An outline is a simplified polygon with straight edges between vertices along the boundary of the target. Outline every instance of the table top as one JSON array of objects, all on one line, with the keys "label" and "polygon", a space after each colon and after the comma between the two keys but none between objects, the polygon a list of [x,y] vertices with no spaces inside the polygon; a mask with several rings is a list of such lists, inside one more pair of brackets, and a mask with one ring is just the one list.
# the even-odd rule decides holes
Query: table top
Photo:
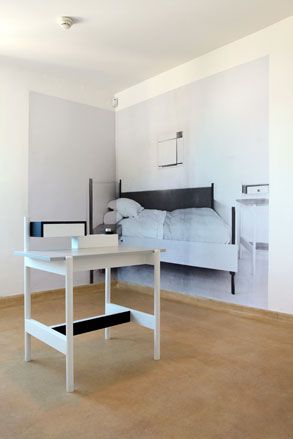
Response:
[{"label": "table top", "polygon": [[133,247],[121,244],[113,247],[104,247],[88,248],[78,249],[56,250],[43,250],[39,251],[33,250],[29,250],[15,251],[14,254],[20,256],[51,262],[52,261],[64,260],[68,257],[78,258],[82,257],[91,256],[100,256],[126,254],[151,253],[155,250],[159,250],[159,251],[164,253],[165,249],[160,249],[141,247]]},{"label": "table top", "polygon": [[244,198],[242,199],[237,199],[236,201],[240,204],[244,206],[264,206],[269,204],[269,199],[267,198]]}]

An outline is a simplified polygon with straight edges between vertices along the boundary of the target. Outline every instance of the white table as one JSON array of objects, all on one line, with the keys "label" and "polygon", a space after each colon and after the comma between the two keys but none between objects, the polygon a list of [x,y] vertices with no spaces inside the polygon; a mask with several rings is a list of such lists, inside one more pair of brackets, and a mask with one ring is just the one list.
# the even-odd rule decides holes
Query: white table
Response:
[{"label": "white table", "polygon": [[[99,329],[105,328],[105,339],[110,339],[110,331],[109,327],[130,321],[152,330],[154,334],[154,360],[160,360],[160,249],[152,249],[129,247],[120,245],[113,247],[103,247],[71,250],[49,251],[33,251],[27,250],[14,252],[16,255],[24,256],[24,307],[25,329],[25,361],[31,361],[31,335],[62,353],[66,356],[66,392],[74,392],[74,366],[73,343],[74,335],[80,334]],[[148,264],[154,266],[154,313],[150,314],[112,303],[111,298],[111,268],[137,265]],[[35,269],[58,274],[65,277],[65,324],[49,326],[31,318],[30,270]],[[73,321],[73,273],[105,268],[105,314],[78,321]]]},{"label": "white table", "polygon": [[[256,239],[257,217],[257,208],[261,207],[268,206],[269,202],[268,198],[245,198],[241,199],[237,199],[238,207],[239,229],[239,252],[241,252],[241,245],[247,249],[250,253],[252,258],[252,262],[251,269],[253,275],[255,274],[256,260]],[[252,241],[249,241],[242,236],[241,231],[241,225],[243,221],[242,218],[241,211],[244,207],[250,214],[252,221]],[[238,255],[241,256],[241,253]]]}]

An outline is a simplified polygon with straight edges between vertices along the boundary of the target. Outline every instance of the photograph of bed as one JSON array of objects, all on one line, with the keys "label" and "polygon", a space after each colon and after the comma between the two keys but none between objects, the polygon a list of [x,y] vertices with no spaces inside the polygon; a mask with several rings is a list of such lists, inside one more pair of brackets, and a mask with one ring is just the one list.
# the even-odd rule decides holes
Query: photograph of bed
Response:
[{"label": "photograph of bed", "polygon": [[[114,200],[108,204],[108,211],[103,222],[107,224],[107,218],[115,218],[111,222],[120,227],[122,242],[129,245],[149,247],[160,247],[166,249],[161,258],[162,262],[226,271],[230,273],[231,279],[231,293],[235,295],[235,274],[238,270],[238,246],[236,242],[236,225],[235,208],[231,207],[231,225],[227,224],[216,211],[214,207],[214,184],[208,187],[179,189],[141,191],[135,192],[123,192],[122,182],[120,179],[118,199]],[[92,222],[93,192],[90,188],[89,194],[90,210],[90,225]],[[92,230],[93,234],[101,231],[101,226]]]}]

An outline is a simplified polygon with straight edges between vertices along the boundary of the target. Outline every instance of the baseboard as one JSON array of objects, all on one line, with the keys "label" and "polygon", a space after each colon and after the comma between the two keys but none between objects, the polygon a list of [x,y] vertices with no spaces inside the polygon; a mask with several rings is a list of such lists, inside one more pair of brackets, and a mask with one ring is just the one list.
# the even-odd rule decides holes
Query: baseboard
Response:
[{"label": "baseboard", "polygon": [[[50,295],[50,298],[58,298],[64,295],[65,291],[64,287],[59,289],[49,290],[45,291],[35,292],[32,293],[32,299],[35,301],[41,301],[46,300]],[[101,282],[97,284],[90,284],[75,286],[74,289],[74,293],[77,294],[83,293],[82,294],[93,292],[104,292],[105,286],[104,282]],[[17,294],[19,295],[6,296],[0,297],[0,308],[8,306],[21,305],[23,304],[23,294]],[[111,285],[114,289],[117,285],[117,280],[112,280]]]},{"label": "baseboard", "polygon": [[[293,323],[293,315],[269,310],[265,310],[236,304],[219,301],[198,296],[191,296],[184,293],[161,290],[161,298],[167,300],[175,302],[187,304],[230,313],[247,318],[254,319],[280,321],[291,323]],[[133,284],[122,281],[113,280],[111,283],[111,287],[116,289],[116,291],[120,289],[127,290],[149,295],[153,295],[153,288],[137,284]],[[64,296],[64,288],[52,290],[40,292],[35,292],[31,294],[34,301],[40,301],[47,300],[48,296],[51,298],[58,298]],[[91,284],[76,286],[74,288],[74,294],[88,294],[94,292],[104,292],[105,284],[103,282],[96,284]],[[19,305],[23,305],[23,294],[17,295],[0,297],[0,308],[8,306]]]},{"label": "baseboard", "polygon": [[[161,298],[172,301],[182,303],[198,306],[219,311],[229,312],[242,317],[265,320],[269,320],[289,322],[293,323],[293,315],[284,313],[245,306],[206,298],[198,296],[191,296],[184,293],[161,290]],[[116,287],[118,289],[126,289],[149,295],[153,295],[153,288],[136,284],[132,284],[122,281],[118,281]]]}]

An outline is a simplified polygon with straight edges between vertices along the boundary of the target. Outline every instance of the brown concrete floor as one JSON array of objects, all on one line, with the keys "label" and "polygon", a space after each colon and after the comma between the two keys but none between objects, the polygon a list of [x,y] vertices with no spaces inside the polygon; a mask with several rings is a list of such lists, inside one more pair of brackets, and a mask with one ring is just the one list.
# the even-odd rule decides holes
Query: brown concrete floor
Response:
[{"label": "brown concrete floor", "polygon": [[[75,366],[76,392],[72,394],[65,393],[65,357],[37,340],[33,340],[33,362],[23,363],[22,305],[8,306],[0,310],[0,439],[94,438],[136,438],[194,438],[205,439],[272,438],[276,439],[293,438],[293,325],[283,322],[252,320],[239,316],[190,305],[162,300],[162,359],[156,363],[152,358],[152,332],[129,323],[112,329],[113,339],[105,343],[102,331],[82,335],[75,338]],[[46,296],[46,300],[34,300],[33,317],[50,324],[63,321],[63,297]],[[103,294],[86,291],[76,295],[76,317],[81,318],[103,312]],[[151,310],[151,297],[143,294],[114,290],[115,301],[144,310]]]}]

